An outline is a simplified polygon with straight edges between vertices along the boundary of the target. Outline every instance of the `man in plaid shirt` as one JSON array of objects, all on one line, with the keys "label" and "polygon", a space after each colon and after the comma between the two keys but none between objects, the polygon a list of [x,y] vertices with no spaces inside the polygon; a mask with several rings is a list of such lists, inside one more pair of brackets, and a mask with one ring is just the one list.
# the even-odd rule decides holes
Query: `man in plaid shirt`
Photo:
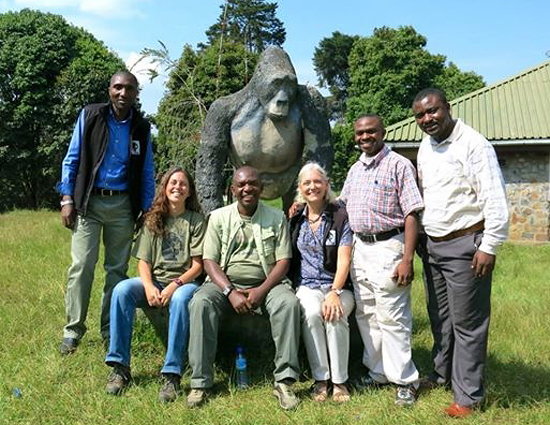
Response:
[{"label": "man in plaid shirt", "polygon": [[349,171],[339,200],[345,203],[351,228],[354,233],[354,247],[351,270],[356,302],[356,318],[364,345],[363,362],[370,372],[362,381],[364,386],[377,386],[391,383],[397,385],[395,403],[400,406],[409,406],[415,403],[418,384],[418,372],[412,360],[411,346],[412,314],[410,294],[413,277],[413,261],[418,231],[417,212],[423,209],[423,202],[417,186],[414,168],[409,160],[391,151],[383,142],[385,132],[381,118],[373,113],[359,117],[354,124],[354,139],[363,153]]}]

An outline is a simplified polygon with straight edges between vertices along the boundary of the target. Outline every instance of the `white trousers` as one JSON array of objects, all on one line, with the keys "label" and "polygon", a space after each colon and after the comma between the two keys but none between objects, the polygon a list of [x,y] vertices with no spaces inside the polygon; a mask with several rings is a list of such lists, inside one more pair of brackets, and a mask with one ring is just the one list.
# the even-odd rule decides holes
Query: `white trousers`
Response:
[{"label": "white trousers", "polygon": [[344,316],[337,320],[325,321],[322,315],[322,303],[330,292],[330,288],[322,289],[312,289],[305,286],[299,286],[296,295],[300,302],[302,313],[302,334],[313,378],[315,381],[330,380],[336,384],[344,384],[348,379],[348,370],[349,348],[350,343],[348,317],[354,306],[354,300],[351,291],[345,289],[340,297],[344,312]]},{"label": "white trousers", "polygon": [[411,339],[412,325],[411,286],[398,286],[392,276],[403,255],[404,235],[400,234],[385,241],[370,243],[363,242],[358,237],[354,236],[354,248],[352,257],[351,274],[354,285],[356,304],[356,320],[364,344],[363,363],[369,369],[371,377],[379,383],[392,383],[400,385],[416,384],[418,380],[418,372],[412,360]]}]

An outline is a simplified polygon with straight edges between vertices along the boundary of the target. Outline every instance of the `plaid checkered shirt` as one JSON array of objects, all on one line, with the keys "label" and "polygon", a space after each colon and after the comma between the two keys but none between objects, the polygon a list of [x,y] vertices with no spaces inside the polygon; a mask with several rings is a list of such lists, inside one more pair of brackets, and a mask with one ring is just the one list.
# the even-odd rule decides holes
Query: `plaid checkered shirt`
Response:
[{"label": "plaid checkered shirt", "polygon": [[351,229],[356,233],[376,234],[404,226],[406,216],[412,212],[423,209],[423,202],[416,181],[415,169],[409,160],[394,152],[384,145],[381,151],[373,157],[369,157],[363,152],[358,161],[350,168],[339,199],[345,203]]}]

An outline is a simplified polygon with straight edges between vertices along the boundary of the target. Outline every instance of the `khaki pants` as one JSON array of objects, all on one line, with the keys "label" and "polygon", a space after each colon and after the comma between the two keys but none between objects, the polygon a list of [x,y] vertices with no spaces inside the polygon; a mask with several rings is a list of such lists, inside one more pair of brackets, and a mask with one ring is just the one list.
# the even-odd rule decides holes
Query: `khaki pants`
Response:
[{"label": "khaki pants", "polygon": [[109,336],[109,315],[111,294],[112,290],[117,283],[127,278],[127,271],[132,241],[134,224],[129,197],[125,195],[106,196],[92,195],[89,200],[87,212],[85,216],[78,215],[75,227],[73,231],[71,248],[72,264],[68,271],[68,285],[66,295],[66,305],[67,323],[64,329],[64,338],[70,338],[81,339],[86,331],[85,321],[87,316],[95,268],[98,259],[100,239],[102,234],[105,249],[104,262],[104,268],[106,273],[102,301],[100,327],[101,335],[106,340]]},{"label": "khaki pants", "polygon": [[371,243],[365,243],[355,236],[351,270],[356,302],[356,319],[364,345],[363,363],[369,368],[371,377],[378,382],[383,383],[390,382],[399,385],[417,384],[418,372],[412,360],[411,342],[412,322],[412,313],[410,293],[411,286],[398,286],[392,278],[395,268],[403,258],[404,234],[399,234],[388,240]]},{"label": "khaki pants", "polygon": [[[223,295],[218,286],[212,282],[206,282],[195,294],[189,305],[190,320],[189,363],[192,369],[190,384],[191,388],[209,388],[213,386],[213,365],[217,348],[219,324],[221,318],[226,314],[236,314],[227,298]],[[271,326],[271,331],[275,346],[275,365],[274,376],[276,382],[288,378],[296,380],[299,376],[299,368],[298,355],[300,332],[300,304],[289,285],[279,284],[270,290],[261,308],[263,314],[268,314]]]}]

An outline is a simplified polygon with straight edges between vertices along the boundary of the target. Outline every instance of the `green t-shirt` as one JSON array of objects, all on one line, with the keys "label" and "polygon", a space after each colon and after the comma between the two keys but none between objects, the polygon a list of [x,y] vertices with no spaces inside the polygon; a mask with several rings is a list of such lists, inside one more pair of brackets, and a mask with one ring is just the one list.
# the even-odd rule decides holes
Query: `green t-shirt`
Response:
[{"label": "green t-shirt", "polygon": [[145,224],[141,229],[133,249],[133,256],[150,264],[152,269],[153,278],[164,286],[168,284],[191,267],[191,257],[202,256],[204,235],[206,228],[204,216],[196,211],[187,211],[176,217],[169,217],[165,224],[165,232],[163,236],[154,235]]}]

